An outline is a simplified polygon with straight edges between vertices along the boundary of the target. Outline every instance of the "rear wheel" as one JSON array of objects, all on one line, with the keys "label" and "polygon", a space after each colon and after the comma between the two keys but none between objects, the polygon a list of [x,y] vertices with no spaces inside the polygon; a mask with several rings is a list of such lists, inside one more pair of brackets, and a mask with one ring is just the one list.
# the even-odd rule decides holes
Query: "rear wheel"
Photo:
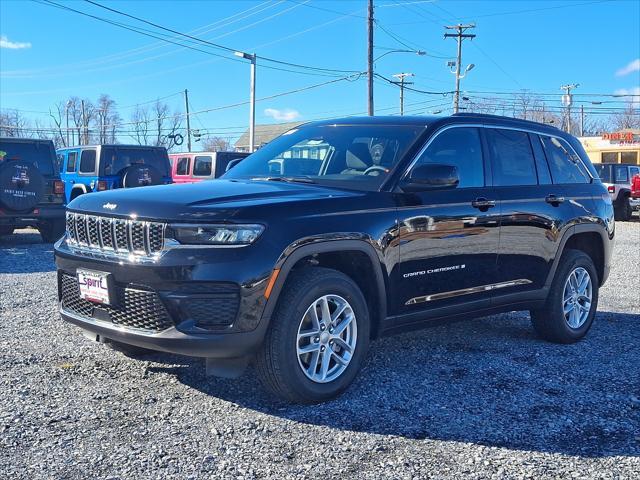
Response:
[{"label": "rear wheel", "polygon": [[619,221],[628,221],[632,219],[633,209],[630,203],[630,199],[629,195],[626,195],[620,198],[615,207],[614,210],[615,219]]},{"label": "rear wheel", "polygon": [[264,342],[256,358],[256,369],[262,382],[270,391],[287,400],[299,403],[315,403],[332,399],[344,391],[353,380],[361,367],[368,349],[370,329],[369,314],[364,297],[353,280],[340,272],[326,268],[315,267],[304,269],[291,275],[280,297]]},{"label": "rear wheel", "polygon": [[583,338],[591,327],[597,310],[599,281],[592,259],[582,251],[570,249],[564,252],[552,283],[550,293],[545,306],[541,309],[531,311],[532,324],[537,333],[546,340],[558,343],[574,343]]},{"label": "rear wheel", "polygon": [[41,223],[38,227],[42,240],[46,243],[55,243],[58,239],[64,235],[66,226],[64,219],[58,219]]}]

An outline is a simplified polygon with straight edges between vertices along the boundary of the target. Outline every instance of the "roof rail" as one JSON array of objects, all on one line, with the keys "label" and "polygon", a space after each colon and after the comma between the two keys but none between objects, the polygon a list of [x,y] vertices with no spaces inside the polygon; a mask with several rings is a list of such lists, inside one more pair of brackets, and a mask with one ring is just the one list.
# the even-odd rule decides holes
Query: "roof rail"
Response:
[{"label": "roof rail", "polygon": [[460,117],[471,117],[493,119],[507,120],[509,121],[526,123],[535,125],[539,126],[540,125],[546,126],[552,128],[558,129],[558,127],[554,125],[539,122],[531,120],[521,119],[512,117],[497,115],[480,113],[468,112],[459,112],[454,114],[451,116]]}]

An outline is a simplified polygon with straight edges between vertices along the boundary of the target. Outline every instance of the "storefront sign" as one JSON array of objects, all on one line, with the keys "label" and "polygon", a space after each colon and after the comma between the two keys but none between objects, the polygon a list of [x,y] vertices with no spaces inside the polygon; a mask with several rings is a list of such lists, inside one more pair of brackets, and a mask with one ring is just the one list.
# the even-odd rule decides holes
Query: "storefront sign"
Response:
[{"label": "storefront sign", "polygon": [[607,140],[611,142],[614,142],[623,144],[640,143],[640,135],[635,135],[631,132],[614,132],[610,133],[605,133],[601,136],[603,140]]}]

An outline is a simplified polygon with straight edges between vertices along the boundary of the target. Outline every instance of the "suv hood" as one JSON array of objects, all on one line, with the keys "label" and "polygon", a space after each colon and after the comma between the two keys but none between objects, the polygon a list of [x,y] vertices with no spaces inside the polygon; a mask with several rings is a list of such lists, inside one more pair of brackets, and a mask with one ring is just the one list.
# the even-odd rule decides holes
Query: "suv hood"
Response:
[{"label": "suv hood", "polygon": [[237,210],[242,208],[337,197],[346,197],[359,196],[358,192],[347,191],[310,184],[303,184],[267,181],[235,180],[215,180],[189,184],[175,184],[114,190],[81,195],[67,205],[69,210],[106,216],[135,217],[148,220],[160,220],[183,221],[232,219],[235,215]]}]

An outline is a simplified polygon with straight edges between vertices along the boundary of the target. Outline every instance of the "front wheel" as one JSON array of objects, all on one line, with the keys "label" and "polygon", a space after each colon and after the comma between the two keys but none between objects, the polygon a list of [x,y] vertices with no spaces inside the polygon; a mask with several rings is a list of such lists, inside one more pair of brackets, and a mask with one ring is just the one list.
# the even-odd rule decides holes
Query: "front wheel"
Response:
[{"label": "front wheel", "polygon": [[365,300],[359,288],[352,279],[338,271],[312,266],[291,274],[281,294],[263,345],[256,358],[256,369],[264,386],[273,393],[289,401],[299,403],[315,403],[329,400],[339,395],[349,386],[362,366],[369,345],[370,327],[369,314]]},{"label": "front wheel", "polygon": [[582,251],[570,249],[564,252],[556,272],[546,304],[543,308],[531,311],[531,318],[534,329],[544,339],[557,343],[574,343],[583,338],[591,327],[597,310],[599,281],[592,259]]}]

